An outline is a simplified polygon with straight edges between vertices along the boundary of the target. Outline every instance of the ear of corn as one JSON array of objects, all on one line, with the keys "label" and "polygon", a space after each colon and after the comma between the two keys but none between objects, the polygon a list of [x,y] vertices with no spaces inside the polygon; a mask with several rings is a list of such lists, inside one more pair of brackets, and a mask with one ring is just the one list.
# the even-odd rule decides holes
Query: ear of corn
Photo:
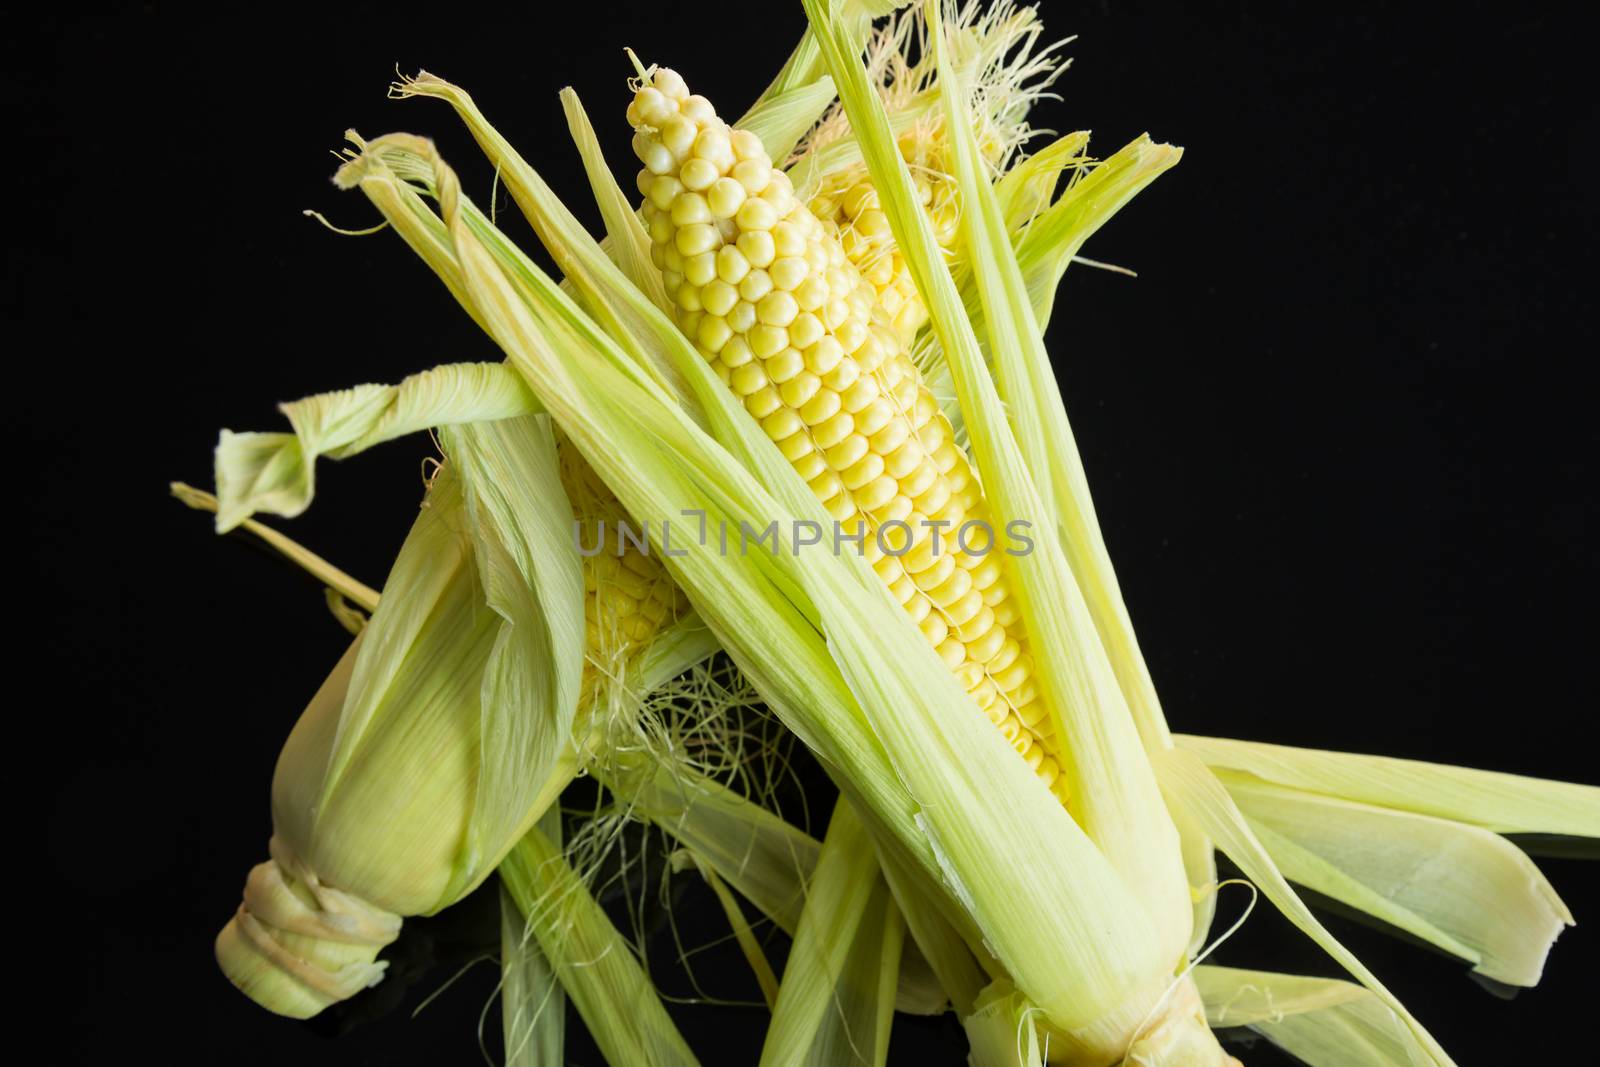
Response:
[{"label": "ear of corn", "polygon": [[[536,529],[541,520],[499,493],[530,493],[529,501],[560,493],[548,432],[527,419],[497,424],[487,450],[476,430],[462,433],[452,471],[441,475],[386,584],[392,591],[298,722],[279,760],[273,788],[273,859],[252,872],[242,908],[217,939],[218,959],[230,979],[265,1006],[284,1014],[307,1016],[377,980],[383,972],[374,955],[398,930],[400,916],[434,911],[453,902],[483,879],[563,782],[570,721],[581,667],[581,586],[575,558],[532,561],[527,544],[509,538],[507,521]],[[490,471],[500,487],[483,484]]]},{"label": "ear of corn", "polygon": [[[872,285],[902,341],[909,345],[928,313],[886,221],[845,110],[837,106],[807,138],[792,173],[797,189]],[[1034,134],[1025,119],[1028,110],[1066,66],[1056,53],[1064,41],[1041,46],[1043,31],[1032,8],[1015,9],[1007,0],[988,5],[964,3],[948,30],[958,37],[962,73],[974,86],[972,106],[962,121],[972,127],[982,145],[985,164],[998,174],[1005,170],[1016,149]],[[961,261],[960,198],[948,160],[948,133],[938,101],[938,75],[928,42],[928,28],[922,6],[912,4],[873,34],[865,60],[867,75],[891,115],[898,148],[915,177],[917,191],[943,251],[954,269]],[[1016,168],[1018,175],[1042,173],[1056,153],[1048,151]],[[1021,192],[1033,192],[1036,183],[1023,181]],[[1008,194],[1019,184],[1013,181],[1003,187]]]},{"label": "ear of corn", "polygon": [[[976,5],[968,5],[956,14],[956,45],[966,51],[961,85],[940,69],[940,54],[929,57],[920,8],[900,23],[914,23],[925,56],[917,63],[903,57],[903,25],[891,26],[868,63],[887,105],[905,110],[919,96],[958,100],[964,87],[970,103],[952,122],[946,107],[932,108],[907,129],[892,127],[937,243],[962,283],[963,303],[975,331],[986,333],[984,298],[993,296],[993,272],[961,250],[1014,246],[1022,282],[1038,321],[1025,335],[1036,339],[1048,319],[1061,273],[1093,231],[1182,154],[1142,136],[1051,202],[1060,173],[1072,166],[1081,179],[1087,133],[1062,137],[994,182],[992,210],[986,212],[991,164],[1027,136],[1026,124],[1005,112],[1011,99],[1029,100],[1060,72],[1048,46],[1031,57],[1039,29],[1026,9],[1013,16],[1003,3],[978,19]],[[1037,342],[1012,359],[1011,375],[996,374],[997,392],[1010,411],[1024,413],[1014,424],[1033,470],[1047,473],[1041,485],[1046,512],[1059,518],[1063,546],[1141,734],[1149,747],[1170,745],[1167,729],[1104,546],[1052,366]],[[873,283],[906,339],[928,318],[864,162],[831,169],[813,168],[826,193],[811,201],[813,209],[844,236],[850,257]],[[1193,902],[1189,954],[1199,951],[1214,908],[1215,867],[1211,845],[1179,816],[1182,855]],[[936,343],[925,346],[937,393],[953,394],[949,368]],[[948,90],[927,88],[929,75],[917,76],[918,65],[951,82]],[[810,139],[814,147],[841,135],[826,126]],[[943,410],[959,426],[959,406],[948,402]],[[848,124],[842,109],[829,122],[836,127]],[[1002,339],[999,352],[1013,354],[1012,342]],[[952,36],[947,23],[938,40]]]},{"label": "ear of corn", "polygon": [[[840,527],[865,536],[865,557],[978,704],[1046,784],[1061,789],[1051,720],[1034,680],[1034,662],[1017,615],[976,475],[893,330],[872,321],[876,294],[793,192],[756,139],[721,124],[704,98],[691,97],[678,76],[666,70],[639,91],[630,110],[647,196],[643,212],[680,326],[773,440]],[[967,524],[991,530],[986,552],[963,551]],[[908,531],[900,551],[883,551],[884,526]],[[931,523],[943,524],[944,548]]]},{"label": "ear of corn", "polygon": [[[1096,634],[1090,612],[1057,538],[1046,536],[1056,526],[1029,473],[1024,452],[1012,430],[902,158],[894,146],[882,106],[821,0],[808,0],[805,4],[898,242],[914,272],[948,362],[986,489],[996,511],[1010,519],[1027,521],[1041,535],[1034,552],[1009,560],[1023,620],[1040,652],[1035,661],[1038,686],[1054,720],[1075,817],[1123,877],[1126,888],[1143,902],[1164,949],[1175,962],[1187,949],[1193,915],[1176,832],[1165,809],[1123,695]],[[1003,232],[993,237],[993,190],[974,180],[977,170],[970,133],[960,115],[960,95],[953,80],[946,79],[943,99],[963,190],[978,193],[964,208],[969,217],[987,216],[985,227],[971,229],[975,273],[983,277],[991,341],[997,360],[1006,344],[1039,346],[1038,331],[1027,305],[1018,299],[1017,267]],[[933,47],[943,70],[944,38],[936,6],[930,20]]]},{"label": "ear of corn", "polygon": [[[1033,135],[1025,118],[1030,104],[1045,93],[1066,66],[1055,53],[1064,42],[1041,46],[1042,30],[1034,10],[1002,1],[991,5],[963,4],[943,28],[959,53],[958,64],[972,91],[960,122],[976,136],[986,170],[998,175],[1018,147]],[[929,317],[911,271],[893,236],[865,162],[827,169],[803,187],[805,199],[871,285],[903,344],[909,345]],[[954,265],[962,255],[961,196],[952,169],[949,121],[941,108],[932,105],[905,129],[895,129],[897,148],[912,174],[918,196],[943,254]],[[866,71],[889,113],[908,114],[919,104],[934,103],[944,87],[929,45],[930,35],[923,6],[913,4],[877,32],[867,50]],[[846,111],[840,107],[807,139],[808,152],[854,137]],[[1039,172],[1054,156],[1047,151],[1029,170]],[[806,179],[819,172],[809,168]]]}]

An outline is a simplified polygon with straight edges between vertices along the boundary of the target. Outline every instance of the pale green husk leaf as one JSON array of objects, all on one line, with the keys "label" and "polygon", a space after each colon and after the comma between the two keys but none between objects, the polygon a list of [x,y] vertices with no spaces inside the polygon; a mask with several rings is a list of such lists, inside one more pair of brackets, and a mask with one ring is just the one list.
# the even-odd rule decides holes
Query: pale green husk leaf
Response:
[{"label": "pale green husk leaf", "polygon": [[1216,772],[1287,879],[1354,906],[1474,964],[1475,971],[1502,983],[1535,986],[1552,943],[1573,918],[1552,887],[1525,853],[1495,833],[1466,824],[1301,792],[1233,772]]},{"label": "pale green husk leaf", "polygon": [[[501,977],[502,1030],[506,1052],[506,1067],[565,1067],[566,996],[547,957],[530,934],[528,926],[509,889],[502,883],[500,892],[501,912]],[[561,842],[561,820],[559,810],[553,807],[538,821],[538,830],[555,846]]]},{"label": "pale green husk leaf", "polygon": [[[1033,550],[1006,561],[1034,653],[1037,680],[1051,710],[1077,822],[1121,875],[1125,889],[1141,900],[1156,937],[1152,950],[1176,960],[1187,948],[1193,915],[1177,835],[1167,814],[1133,722],[1061,546],[1000,401],[956,289],[892,134],[883,106],[825,0],[807,0],[805,5],[898,244],[914,275],[947,360],[992,511],[1003,521],[1027,523]],[[993,274],[1001,287],[1011,247],[999,220],[997,242],[971,222],[979,212],[996,210],[960,102],[944,73],[942,98],[964,196],[963,220],[975,272]],[[988,314],[1002,317],[1012,336],[1038,333],[1026,305],[988,303]],[[930,17],[931,37],[944,72],[943,35],[938,17]],[[1032,994],[1025,979],[1013,973],[1022,989]]]},{"label": "pale green husk leaf", "polygon": [[1467,823],[1502,833],[1542,833],[1600,838],[1600,787],[1390,757],[1305,749],[1257,742],[1179,735],[1178,744],[1214,768],[1238,771],[1304,791]]},{"label": "pale green husk leaf", "polygon": [[697,1062],[663,1006],[654,987],[626,939],[615,928],[551,840],[535,828],[520,841],[501,865],[502,879],[527,923],[527,927],[608,1063],[658,1067],[693,1067]]},{"label": "pale green husk leaf", "polygon": [[473,825],[486,842],[495,842],[525,825],[532,802],[559,759],[570,754],[585,654],[584,581],[578,556],[571,543],[570,510],[560,476],[553,431],[548,418],[527,417],[446,427],[440,432],[444,450],[461,474],[469,530],[487,606],[502,620],[482,678],[479,772]]},{"label": "pale green husk leaf", "polygon": [[1038,1010],[1002,979],[985,989],[972,1012],[961,1019],[970,1044],[969,1067],[1045,1067],[1045,1047],[1037,1024]]},{"label": "pale green husk leaf", "polygon": [[1162,785],[1174,807],[1184,808],[1199,826],[1281,912],[1378,998],[1382,1005],[1407,1026],[1417,1043],[1441,1067],[1453,1062],[1422,1025],[1361,961],[1326,930],[1292,889],[1217,777],[1193,754],[1180,748],[1156,752],[1153,757]]},{"label": "pale green husk leaf", "polygon": [[766,98],[743,115],[735,125],[757,135],[771,158],[780,165],[792,152],[803,136],[820,120],[836,96],[831,78],[823,74],[815,81]]},{"label": "pale green husk leaf", "polygon": [[434,427],[507,418],[537,412],[537,405],[518,377],[501,364],[445,364],[409,377],[395,385],[364,385],[309,397],[279,406],[294,430],[291,434],[222,431],[215,455],[215,474],[219,504],[216,523],[219,533],[231,530],[253,513],[266,512],[294,518],[308,507],[314,494],[315,462],[320,455],[340,460],[386,441]]},{"label": "pale green husk leaf", "polygon": [[583,584],[569,536],[557,536],[548,501],[565,508],[548,421],[536,415],[518,419],[456,427],[446,441],[450,462],[395,563],[362,642],[322,775],[318,814],[339,810],[330,803],[348,772],[358,767],[366,740],[395,715],[440,732],[440,745],[456,740],[464,707],[477,709],[472,816],[465,827],[449,889],[433,907],[443,907],[483,879],[537,813],[533,807],[567,749],[583,664]]},{"label": "pale green husk leaf", "polygon": [[761,1054],[761,1067],[881,1067],[885,1061],[905,928],[881,874],[868,834],[844,799],[836,804],[815,872],[806,887],[806,899]]},{"label": "pale green husk leaf", "polygon": [[1194,978],[1205,1005],[1208,1022],[1215,1028],[1247,1026],[1312,1067],[1425,1067],[1433,1061],[1408,1028],[1369,990],[1341,980],[1203,965],[1194,970]]}]

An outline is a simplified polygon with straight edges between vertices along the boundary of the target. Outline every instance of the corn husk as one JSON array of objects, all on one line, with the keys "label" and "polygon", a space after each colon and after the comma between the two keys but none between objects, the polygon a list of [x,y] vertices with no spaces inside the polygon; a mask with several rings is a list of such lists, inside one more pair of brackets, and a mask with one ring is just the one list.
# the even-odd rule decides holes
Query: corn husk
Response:
[{"label": "corn husk", "polygon": [[840,1067],[851,1064],[880,1067],[886,1060],[905,927],[879,869],[869,837],[846,802],[836,805],[813,877],[808,882],[806,900],[761,1054],[761,1067]]},{"label": "corn husk", "polygon": [[580,876],[568,865],[556,843],[535,828],[507,855],[501,869],[502,881],[526,922],[526,936],[536,942],[608,1063],[658,1067],[693,1067],[697,1061],[668,1015],[649,978],[630,947],[586,889]]},{"label": "corn husk", "polygon": [[[552,964],[534,937],[529,936],[528,924],[504,880],[500,887],[501,917],[501,977],[502,1031],[506,1054],[506,1067],[565,1067],[566,996]],[[536,828],[550,842],[559,847],[561,840],[561,816],[554,806],[541,817]]]},{"label": "corn husk", "polygon": [[1511,986],[1537,985],[1550,947],[1563,928],[1573,924],[1571,913],[1532,861],[1514,845],[1490,831],[1447,820],[1310,794],[1227,772],[1217,774],[1286,878],[1365,912],[1473,964],[1476,973]]},{"label": "corn husk", "polygon": [[1184,809],[1195,822],[1283,914],[1378,998],[1381,1005],[1409,1030],[1417,1046],[1441,1066],[1453,1062],[1433,1038],[1381,981],[1319,922],[1288,883],[1283,874],[1217,777],[1192,753],[1178,748],[1156,753],[1155,762],[1162,785],[1174,807]]},{"label": "corn husk", "polygon": [[1210,1025],[1217,1028],[1248,1027],[1312,1067],[1420,1067],[1433,1062],[1410,1030],[1369,991],[1357,985],[1339,980],[1203,965],[1194,972]]},{"label": "corn husk", "polygon": [[306,511],[315,493],[315,462],[320,456],[343,460],[377,444],[428,429],[535,414],[538,408],[517,377],[496,364],[447,364],[416,374],[393,386],[369,384],[309,397],[279,406],[294,430],[290,434],[222,431],[215,453],[215,475],[219,502],[216,523],[219,532],[228,532],[256,512],[292,518]]},{"label": "corn husk", "polygon": [[968,1062],[971,1067],[1044,1067],[1046,1043],[1040,1032],[1038,1009],[1008,982],[1001,980],[986,988],[970,1012],[965,1014],[962,1021],[970,1046]]},{"label": "corn husk", "polygon": [[1464,823],[1501,833],[1539,833],[1600,838],[1600,787],[1382,756],[1305,749],[1259,742],[1179,735],[1177,742],[1214,769],[1239,772],[1301,791]]},{"label": "corn husk", "polygon": [[[390,592],[290,733],[274,777],[272,859],[252,872],[242,908],[217,939],[217,958],[232,981],[272,1011],[307,1016],[381,978],[375,954],[398,931],[400,916],[431,913],[459,899],[485,878],[572,773],[571,725],[582,661],[582,584],[575,555],[537,501],[562,498],[548,423],[532,417],[458,429],[445,438],[453,462],[439,477],[385,584]],[[523,536],[546,527],[538,540]]]}]

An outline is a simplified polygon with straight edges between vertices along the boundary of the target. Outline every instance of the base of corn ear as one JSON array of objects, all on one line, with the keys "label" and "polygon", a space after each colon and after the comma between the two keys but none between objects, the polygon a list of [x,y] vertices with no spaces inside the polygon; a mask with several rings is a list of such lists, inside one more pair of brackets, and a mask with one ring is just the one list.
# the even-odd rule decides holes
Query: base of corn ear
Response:
[{"label": "base of corn ear", "polygon": [[276,838],[272,839],[274,858],[252,869],[246,883],[243,903],[216,938],[214,949],[219,966],[228,980],[253,1000],[277,1014],[305,1019],[381,981],[387,964],[376,961],[377,954],[399,936],[403,917],[366,903],[349,894],[321,885],[315,875],[301,869]]}]

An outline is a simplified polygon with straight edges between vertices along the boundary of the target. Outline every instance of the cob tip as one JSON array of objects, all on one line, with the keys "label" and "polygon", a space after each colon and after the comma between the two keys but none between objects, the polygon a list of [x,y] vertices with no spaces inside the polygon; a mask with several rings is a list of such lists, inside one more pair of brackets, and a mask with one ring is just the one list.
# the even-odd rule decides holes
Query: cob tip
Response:
[{"label": "cob tip", "polygon": [[240,906],[215,939],[214,950],[219,967],[233,985],[267,1010],[289,1017],[306,1019],[380,981],[387,966],[376,955],[399,935],[401,917],[367,903],[350,894],[322,885],[312,872],[299,869],[276,836],[270,846],[273,858],[251,869]]}]

